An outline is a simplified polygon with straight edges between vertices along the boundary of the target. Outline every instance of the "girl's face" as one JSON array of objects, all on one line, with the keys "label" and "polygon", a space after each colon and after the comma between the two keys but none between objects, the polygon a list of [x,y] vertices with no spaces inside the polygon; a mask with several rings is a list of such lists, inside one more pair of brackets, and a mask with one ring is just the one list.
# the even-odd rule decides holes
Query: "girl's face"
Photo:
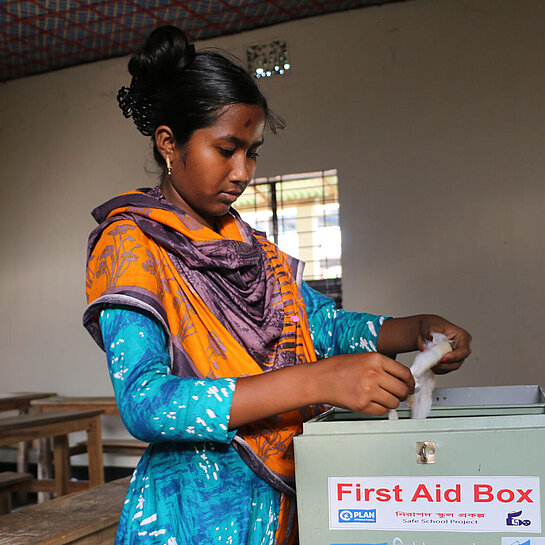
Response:
[{"label": "girl's face", "polygon": [[226,214],[230,207],[243,192],[253,177],[256,169],[257,151],[263,143],[263,134],[265,123],[265,114],[262,106],[242,104],[234,104],[225,107],[221,112],[217,122],[210,127],[196,130],[188,142],[183,146],[176,146],[170,158],[172,165],[172,174],[162,179],[161,190],[167,200],[209,228],[214,229],[217,218]]}]

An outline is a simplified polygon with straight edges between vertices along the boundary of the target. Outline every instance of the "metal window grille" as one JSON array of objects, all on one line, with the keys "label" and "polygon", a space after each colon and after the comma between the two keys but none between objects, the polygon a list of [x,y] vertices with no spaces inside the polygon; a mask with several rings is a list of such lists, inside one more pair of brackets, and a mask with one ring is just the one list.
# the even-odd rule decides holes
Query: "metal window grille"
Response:
[{"label": "metal window grille", "polygon": [[334,299],[339,307],[342,306],[341,234],[339,220],[338,179],[336,169],[315,172],[255,179],[237,201],[236,208],[245,221],[256,228],[265,232],[270,240],[279,246],[281,250],[305,262],[304,280],[312,287]]},{"label": "metal window grille", "polygon": [[286,40],[272,40],[274,41],[247,46],[246,51],[246,60],[248,69],[257,79],[265,77],[270,77],[274,75],[285,75],[291,68]]}]

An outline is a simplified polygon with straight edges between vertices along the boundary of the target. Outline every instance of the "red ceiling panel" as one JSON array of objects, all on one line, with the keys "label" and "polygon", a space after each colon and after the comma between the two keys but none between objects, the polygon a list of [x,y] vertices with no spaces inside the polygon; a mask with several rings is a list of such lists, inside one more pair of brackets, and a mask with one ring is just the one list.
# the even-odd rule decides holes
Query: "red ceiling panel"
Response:
[{"label": "red ceiling panel", "polygon": [[233,33],[305,17],[380,4],[399,0],[159,0],[0,0],[0,81],[4,81],[88,62],[129,54],[141,42],[150,29],[163,24],[174,24],[184,29],[194,41]]}]

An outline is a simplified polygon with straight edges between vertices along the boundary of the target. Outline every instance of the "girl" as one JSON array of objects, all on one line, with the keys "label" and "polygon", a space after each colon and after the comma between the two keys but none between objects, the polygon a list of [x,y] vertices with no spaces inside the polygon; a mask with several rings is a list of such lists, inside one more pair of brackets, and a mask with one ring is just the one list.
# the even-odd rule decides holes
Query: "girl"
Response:
[{"label": "girl", "polygon": [[386,355],[418,349],[434,330],[446,334],[455,349],[437,367],[438,373],[457,369],[469,352],[470,334],[436,315],[393,318],[334,310],[334,303],[302,283],[302,263],[286,255],[241,219],[232,206],[253,177],[266,125],[274,131],[280,126],[249,73],[224,56],[210,51],[195,52],[182,31],[174,27],[162,27],[153,31],[140,51],[129,62],[132,84],[121,89],[118,98],[125,117],[132,117],[139,131],[152,138],[154,155],[162,171],[159,187],[129,192],[100,206],[92,213],[100,226],[90,236],[87,273],[88,306],[83,323],[106,353],[120,414],[131,434],[150,444],[132,477],[115,544],[288,544],[296,541],[292,437],[300,432],[303,421],[319,413],[327,403],[374,415],[382,415],[414,390],[410,370]]}]

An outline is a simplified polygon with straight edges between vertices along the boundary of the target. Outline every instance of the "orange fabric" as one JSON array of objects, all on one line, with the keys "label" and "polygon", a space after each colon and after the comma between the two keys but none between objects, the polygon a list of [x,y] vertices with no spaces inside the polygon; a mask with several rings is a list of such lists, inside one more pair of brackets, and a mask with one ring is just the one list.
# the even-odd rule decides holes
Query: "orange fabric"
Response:
[{"label": "orange fabric", "polygon": [[[148,237],[130,219],[121,219],[106,227],[92,253],[88,266],[87,291],[88,302],[92,303],[105,294],[126,286],[145,290],[158,296],[166,313],[171,337],[179,342],[195,364],[200,375],[207,378],[239,377],[260,374],[263,370],[210,311],[199,296],[179,273],[167,252]],[[284,477],[294,478],[292,438],[301,431],[303,418],[301,410],[295,410],[241,428],[238,432],[270,470]],[[284,317],[284,330],[292,333],[296,341],[285,347],[281,341],[276,347],[276,351],[295,350],[297,363],[315,361],[316,357],[309,331],[304,302],[284,254],[264,237],[256,234],[256,238],[263,249],[279,282],[282,298]],[[182,219],[171,212],[159,209],[142,209],[127,207],[111,211],[110,217],[126,212],[144,215],[177,231],[195,242],[227,238],[234,240],[243,240],[235,218],[229,214],[223,218],[219,234],[205,227],[196,229],[191,217]],[[283,494],[277,533],[277,543],[284,543],[286,538],[288,506],[294,499]]]}]

